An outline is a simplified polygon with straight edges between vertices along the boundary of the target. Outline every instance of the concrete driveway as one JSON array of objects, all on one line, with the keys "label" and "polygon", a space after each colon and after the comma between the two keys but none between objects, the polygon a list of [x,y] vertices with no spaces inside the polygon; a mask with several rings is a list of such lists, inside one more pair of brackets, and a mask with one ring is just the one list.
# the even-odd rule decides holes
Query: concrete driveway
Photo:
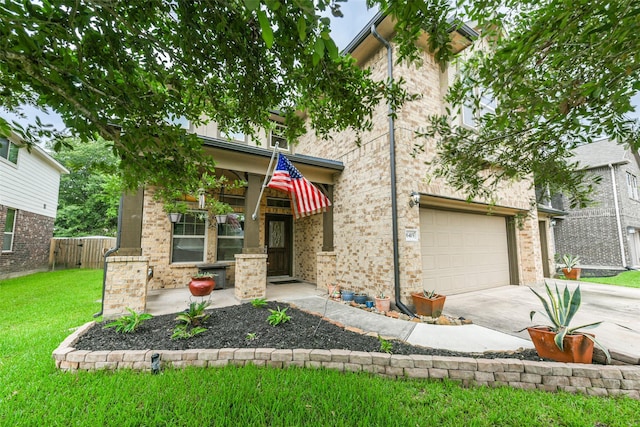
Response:
[{"label": "concrete driveway", "polygon": [[[634,364],[640,364],[640,289],[580,282],[582,297],[582,305],[572,322],[572,326],[602,321],[602,325],[586,331],[595,333],[597,341],[609,349],[614,359]],[[516,332],[534,324],[548,324],[546,317],[536,313],[532,323],[529,319],[529,311],[534,310],[545,312],[539,300],[527,286],[506,286],[456,295],[447,296],[445,310],[447,314],[471,319],[475,324],[518,337],[529,339],[527,331]],[[576,288],[576,281],[548,280],[551,286],[556,282],[562,291],[567,283],[570,289]],[[545,295],[544,285],[533,286],[540,294]]]}]

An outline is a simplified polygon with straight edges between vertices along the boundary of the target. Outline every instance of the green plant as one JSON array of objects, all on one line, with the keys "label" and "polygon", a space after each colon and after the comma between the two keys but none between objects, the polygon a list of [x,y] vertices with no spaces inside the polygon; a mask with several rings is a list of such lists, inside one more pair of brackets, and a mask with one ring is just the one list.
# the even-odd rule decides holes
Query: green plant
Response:
[{"label": "green plant", "polygon": [[559,261],[559,266],[563,268],[565,268],[569,271],[570,271],[578,266],[580,262],[580,260],[579,256],[575,256],[570,254],[565,254],[561,256],[556,256]]},{"label": "green plant", "polygon": [[380,343],[380,347],[381,351],[387,353],[391,354],[393,349],[392,343],[378,335],[378,339]]},{"label": "green plant", "polygon": [[428,291],[424,289],[423,290],[423,296],[426,298],[431,299],[435,297],[436,297],[437,294],[436,294],[435,290]]},{"label": "green plant", "polygon": [[262,298],[257,298],[253,300],[252,299],[251,303],[253,307],[259,308],[265,306],[267,303],[266,299]]},{"label": "green plant", "polygon": [[245,338],[247,341],[251,341],[256,339],[257,337],[256,333],[247,333],[247,334]]},{"label": "green plant", "polygon": [[172,334],[171,339],[187,339],[204,332],[208,329],[203,327],[198,326],[190,328],[188,324],[178,324],[174,329]]},{"label": "green plant", "polygon": [[126,308],[130,313],[130,315],[125,315],[121,317],[116,320],[105,325],[104,328],[110,328],[115,327],[116,332],[123,333],[133,333],[143,322],[152,318],[153,316],[147,313],[142,313],[138,314],[130,308]]},{"label": "green plant", "polygon": [[188,309],[178,315],[175,319],[181,322],[192,327],[199,326],[210,317],[210,314],[206,314],[205,309],[211,304],[207,301],[203,301],[199,303],[195,302],[191,302]]},{"label": "green plant", "polygon": [[581,304],[581,294],[579,286],[571,293],[566,284],[562,294],[559,290],[557,284],[555,284],[555,293],[552,291],[547,282],[545,282],[545,287],[548,299],[546,299],[535,290],[530,288],[533,293],[540,299],[545,310],[545,314],[532,309],[530,313],[530,319],[531,321],[537,312],[547,317],[550,321],[552,325],[544,325],[557,334],[554,339],[556,345],[560,350],[564,350],[564,339],[566,335],[581,334],[593,341],[598,347],[604,351],[608,362],[611,358],[608,350],[604,347],[590,334],[579,331],[581,329],[586,329],[593,328],[601,324],[601,321],[575,327],[570,326],[571,321],[579,309]]},{"label": "green plant", "polygon": [[280,309],[280,307],[277,307],[277,310],[269,309],[271,313],[267,319],[268,323],[273,326],[277,326],[283,323],[285,323],[291,320],[290,316],[286,314],[288,308]]},{"label": "green plant", "polygon": [[203,273],[199,272],[191,276],[192,278],[196,279],[213,278],[217,276],[217,274],[211,273]]}]

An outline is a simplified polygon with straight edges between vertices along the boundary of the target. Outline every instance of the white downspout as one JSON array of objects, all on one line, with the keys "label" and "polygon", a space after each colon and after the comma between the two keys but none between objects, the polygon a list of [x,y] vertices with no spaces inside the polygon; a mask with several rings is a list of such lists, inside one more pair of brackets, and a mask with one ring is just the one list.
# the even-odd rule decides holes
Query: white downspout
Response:
[{"label": "white downspout", "polygon": [[622,229],[620,214],[618,198],[616,181],[614,168],[612,164],[608,164],[611,173],[613,196],[614,194],[614,205],[618,232],[620,251],[622,259],[622,266],[627,269],[626,255],[624,245],[624,240]]}]

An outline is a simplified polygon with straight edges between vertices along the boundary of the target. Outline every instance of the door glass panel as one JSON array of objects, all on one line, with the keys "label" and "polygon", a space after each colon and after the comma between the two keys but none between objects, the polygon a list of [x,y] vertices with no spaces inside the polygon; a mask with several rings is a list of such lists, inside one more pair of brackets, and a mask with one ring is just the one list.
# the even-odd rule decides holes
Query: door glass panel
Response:
[{"label": "door glass panel", "polygon": [[284,248],[285,237],[284,234],[284,225],[285,225],[284,221],[269,221],[269,248]]}]

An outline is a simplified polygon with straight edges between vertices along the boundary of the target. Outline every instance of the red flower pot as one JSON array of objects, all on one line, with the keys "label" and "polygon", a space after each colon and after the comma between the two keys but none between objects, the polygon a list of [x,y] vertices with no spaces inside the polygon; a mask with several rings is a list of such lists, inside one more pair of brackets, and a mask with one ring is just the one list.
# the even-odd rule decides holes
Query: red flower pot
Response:
[{"label": "red flower pot", "polygon": [[194,296],[206,296],[211,293],[215,286],[215,282],[213,278],[209,277],[205,277],[203,278],[192,278],[189,284],[190,293]]},{"label": "red flower pot", "polygon": [[579,280],[581,275],[581,269],[579,268],[575,268],[575,267],[570,270],[566,268],[563,268],[562,271],[566,279],[571,280]]},{"label": "red flower pot", "polygon": [[556,333],[551,331],[545,327],[532,327],[527,329],[537,352],[540,357],[566,363],[582,363],[591,364],[592,360],[594,344],[592,340],[581,334],[571,335],[566,335],[563,342],[564,350],[560,350],[556,345],[554,340]]}]

